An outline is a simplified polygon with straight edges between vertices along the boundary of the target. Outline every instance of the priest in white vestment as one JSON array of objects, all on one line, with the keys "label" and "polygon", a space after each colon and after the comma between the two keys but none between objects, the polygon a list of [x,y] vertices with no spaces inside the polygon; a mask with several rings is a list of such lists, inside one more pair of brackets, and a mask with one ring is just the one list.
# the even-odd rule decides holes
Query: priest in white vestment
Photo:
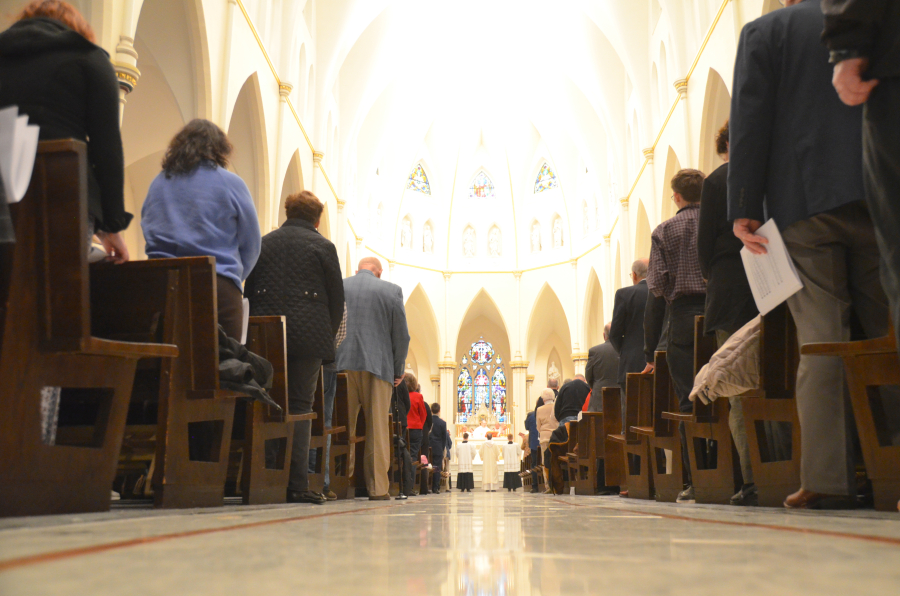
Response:
[{"label": "priest in white vestment", "polygon": [[479,448],[479,454],[483,462],[482,473],[482,483],[483,487],[486,492],[495,492],[499,484],[498,477],[498,460],[500,459],[501,447],[492,441],[492,433],[486,433],[486,440]]},{"label": "priest in white vestment", "polygon": [[463,434],[463,441],[457,444],[455,451],[458,473],[456,483],[461,492],[470,491],[474,488],[473,462],[475,455],[475,450],[472,444],[468,442],[469,435],[467,432]]}]

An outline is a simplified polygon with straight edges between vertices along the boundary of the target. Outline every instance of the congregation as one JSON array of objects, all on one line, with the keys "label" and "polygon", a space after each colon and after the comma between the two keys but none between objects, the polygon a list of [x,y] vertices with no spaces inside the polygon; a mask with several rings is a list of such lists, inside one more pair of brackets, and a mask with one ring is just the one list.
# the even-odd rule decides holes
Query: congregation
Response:
[{"label": "congregation", "polygon": [[[439,403],[426,403],[415,375],[405,370],[410,338],[402,288],[382,278],[383,262],[371,255],[360,260],[355,273],[345,278],[335,245],[318,232],[325,205],[307,189],[285,197],[283,225],[263,236],[247,183],[228,169],[233,149],[226,133],[210,120],[193,119],[173,137],[143,203],[140,222],[150,262],[214,257],[214,318],[220,334],[249,346],[244,373],[287,418],[288,436],[264,441],[265,468],[287,467],[286,502],[322,504],[348,494],[378,500],[440,492],[453,486],[451,464],[456,464],[458,491],[474,489],[473,463],[480,460],[483,491],[528,489],[557,495],[574,488],[592,439],[589,493],[693,503],[703,501],[704,474],[715,467],[731,481],[728,503],[745,506],[763,504],[762,463],[799,461],[797,484],[777,498],[787,508],[854,508],[872,503],[873,457],[853,407],[843,359],[803,347],[889,337],[900,313],[897,227],[897,115],[889,108],[897,91],[899,8],[861,0],[785,0],[787,8],[747,24],[738,45],[730,117],[716,134],[715,147],[725,163],[710,173],[681,168],[669,181],[677,213],[652,231],[650,257],[633,262],[630,286],[616,291],[612,319],[603,331],[604,343],[591,347],[585,371],[561,382],[551,377],[525,419],[521,440],[488,432],[476,448],[465,432],[455,445]],[[91,248],[87,260],[121,266],[131,259],[121,235],[133,218],[125,209],[117,78],[84,17],[62,0],[33,0],[0,39],[0,107],[16,105],[40,127],[41,141],[75,139],[86,144],[86,234],[78,240]],[[780,310],[792,335],[777,355],[760,330],[771,315],[758,311],[741,253],[766,254],[767,239],[757,231],[774,218],[802,285]],[[786,418],[760,416],[757,395],[742,391],[713,394],[710,381],[725,368],[753,390],[763,389],[760,371],[775,357],[786,363],[796,410]],[[269,317],[281,318],[283,357],[258,353],[268,370],[257,374],[247,328]],[[881,446],[900,446],[900,397],[893,386],[874,393]],[[56,427],[72,413],[61,407],[61,388],[42,393],[42,433],[47,446],[57,441]],[[192,461],[232,435],[232,423],[221,428],[199,424],[191,429]],[[252,406],[235,399],[234,438],[252,427]],[[286,387],[282,406],[271,400],[280,373]],[[727,435],[704,436],[698,426],[728,428]],[[5,295],[10,294],[10,266],[4,261]],[[128,425],[139,418],[135,405],[127,411]],[[105,297],[92,298],[93,308],[102,311]],[[11,227],[0,239],[15,245]]]}]

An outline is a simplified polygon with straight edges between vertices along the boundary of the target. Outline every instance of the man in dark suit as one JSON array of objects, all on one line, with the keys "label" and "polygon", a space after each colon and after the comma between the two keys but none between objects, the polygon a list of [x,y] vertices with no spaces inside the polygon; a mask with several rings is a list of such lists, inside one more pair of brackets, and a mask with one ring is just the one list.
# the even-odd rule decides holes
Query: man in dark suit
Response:
[{"label": "man in dark suit", "polygon": [[648,292],[646,279],[650,259],[639,259],[633,263],[631,277],[633,286],[616,290],[613,314],[609,335],[609,341],[619,354],[618,383],[621,389],[622,411],[625,411],[626,374],[631,373],[641,373],[645,368],[647,363],[644,352],[644,315]]},{"label": "man in dark suit", "polygon": [[[851,315],[854,310],[868,337],[885,335],[888,327],[887,301],[879,281],[879,256],[872,220],[863,200],[862,109],[844,106],[832,88],[832,70],[827,49],[819,42],[824,19],[820,0],[786,0],[786,8],[768,14],[746,25],[741,34],[735,66],[730,126],[730,165],[728,177],[728,210],[735,234],[753,254],[765,253],[766,238],[754,234],[766,217],[775,219],[804,287],[788,300],[800,343],[849,341]],[[840,359],[801,355],[796,386],[796,397],[801,430],[801,488],[784,501],[787,508],[806,508],[852,505],[855,489],[851,418],[845,393],[844,369]]]},{"label": "man in dark suit", "polygon": [[602,387],[616,387],[618,383],[619,355],[616,349],[610,341],[610,334],[611,322],[604,327],[604,343],[590,348],[585,373],[586,382],[592,387],[590,402],[588,408],[588,412],[602,412]]},{"label": "man in dark suit", "polygon": [[440,410],[440,403],[433,403],[431,406],[432,420],[432,428],[429,437],[429,444],[431,448],[432,454],[433,477],[432,482],[432,492],[436,494],[440,493],[441,476],[443,461],[445,454],[453,444],[449,434],[446,422],[439,416]]}]

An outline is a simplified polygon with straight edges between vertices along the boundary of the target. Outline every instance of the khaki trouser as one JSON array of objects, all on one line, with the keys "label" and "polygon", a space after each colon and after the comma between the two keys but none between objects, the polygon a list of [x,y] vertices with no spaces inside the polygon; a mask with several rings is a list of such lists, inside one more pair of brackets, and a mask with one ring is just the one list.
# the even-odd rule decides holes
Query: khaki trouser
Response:
[{"label": "khaki trouser", "polygon": [[[390,462],[390,429],[388,423],[388,418],[393,386],[388,382],[380,379],[367,371],[346,371],[348,376],[348,391],[350,432],[355,434],[356,422],[360,408],[364,410],[366,422],[365,452],[363,466],[366,485],[370,497],[386,495],[389,491],[388,471]],[[351,475],[355,463],[351,464]]]}]

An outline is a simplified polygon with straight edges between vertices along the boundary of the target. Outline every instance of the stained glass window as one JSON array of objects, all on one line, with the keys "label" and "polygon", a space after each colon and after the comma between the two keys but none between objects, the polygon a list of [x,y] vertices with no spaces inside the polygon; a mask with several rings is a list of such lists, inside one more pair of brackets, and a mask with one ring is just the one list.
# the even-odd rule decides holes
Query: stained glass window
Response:
[{"label": "stained glass window", "polygon": [[471,374],[467,368],[462,368],[458,376],[457,391],[458,389],[458,418],[461,423],[467,422],[474,412],[472,399],[473,397],[473,383]]},{"label": "stained glass window", "polygon": [[408,177],[407,189],[411,189],[427,195],[431,194],[429,181],[425,172],[421,164],[417,164]]},{"label": "stained glass window", "polygon": [[492,344],[482,338],[472,344],[469,351],[461,358],[457,385],[458,399],[457,422],[461,424],[478,425],[477,416],[487,410],[495,421],[500,424],[510,424],[510,417],[507,408],[507,380],[501,358],[495,351]]},{"label": "stained glass window", "polygon": [[492,182],[485,172],[482,169],[475,177],[470,188],[470,198],[492,198],[494,195],[494,186]]},{"label": "stained glass window", "polygon": [[546,190],[558,188],[558,180],[554,171],[550,168],[549,164],[545,162],[541,168],[537,176],[534,187],[534,194],[537,194]]},{"label": "stained glass window", "polygon": [[508,421],[506,407],[506,397],[507,391],[505,374],[502,367],[498,366],[495,370],[491,382],[492,387],[491,400],[491,407],[495,415],[500,423],[504,423]]}]

